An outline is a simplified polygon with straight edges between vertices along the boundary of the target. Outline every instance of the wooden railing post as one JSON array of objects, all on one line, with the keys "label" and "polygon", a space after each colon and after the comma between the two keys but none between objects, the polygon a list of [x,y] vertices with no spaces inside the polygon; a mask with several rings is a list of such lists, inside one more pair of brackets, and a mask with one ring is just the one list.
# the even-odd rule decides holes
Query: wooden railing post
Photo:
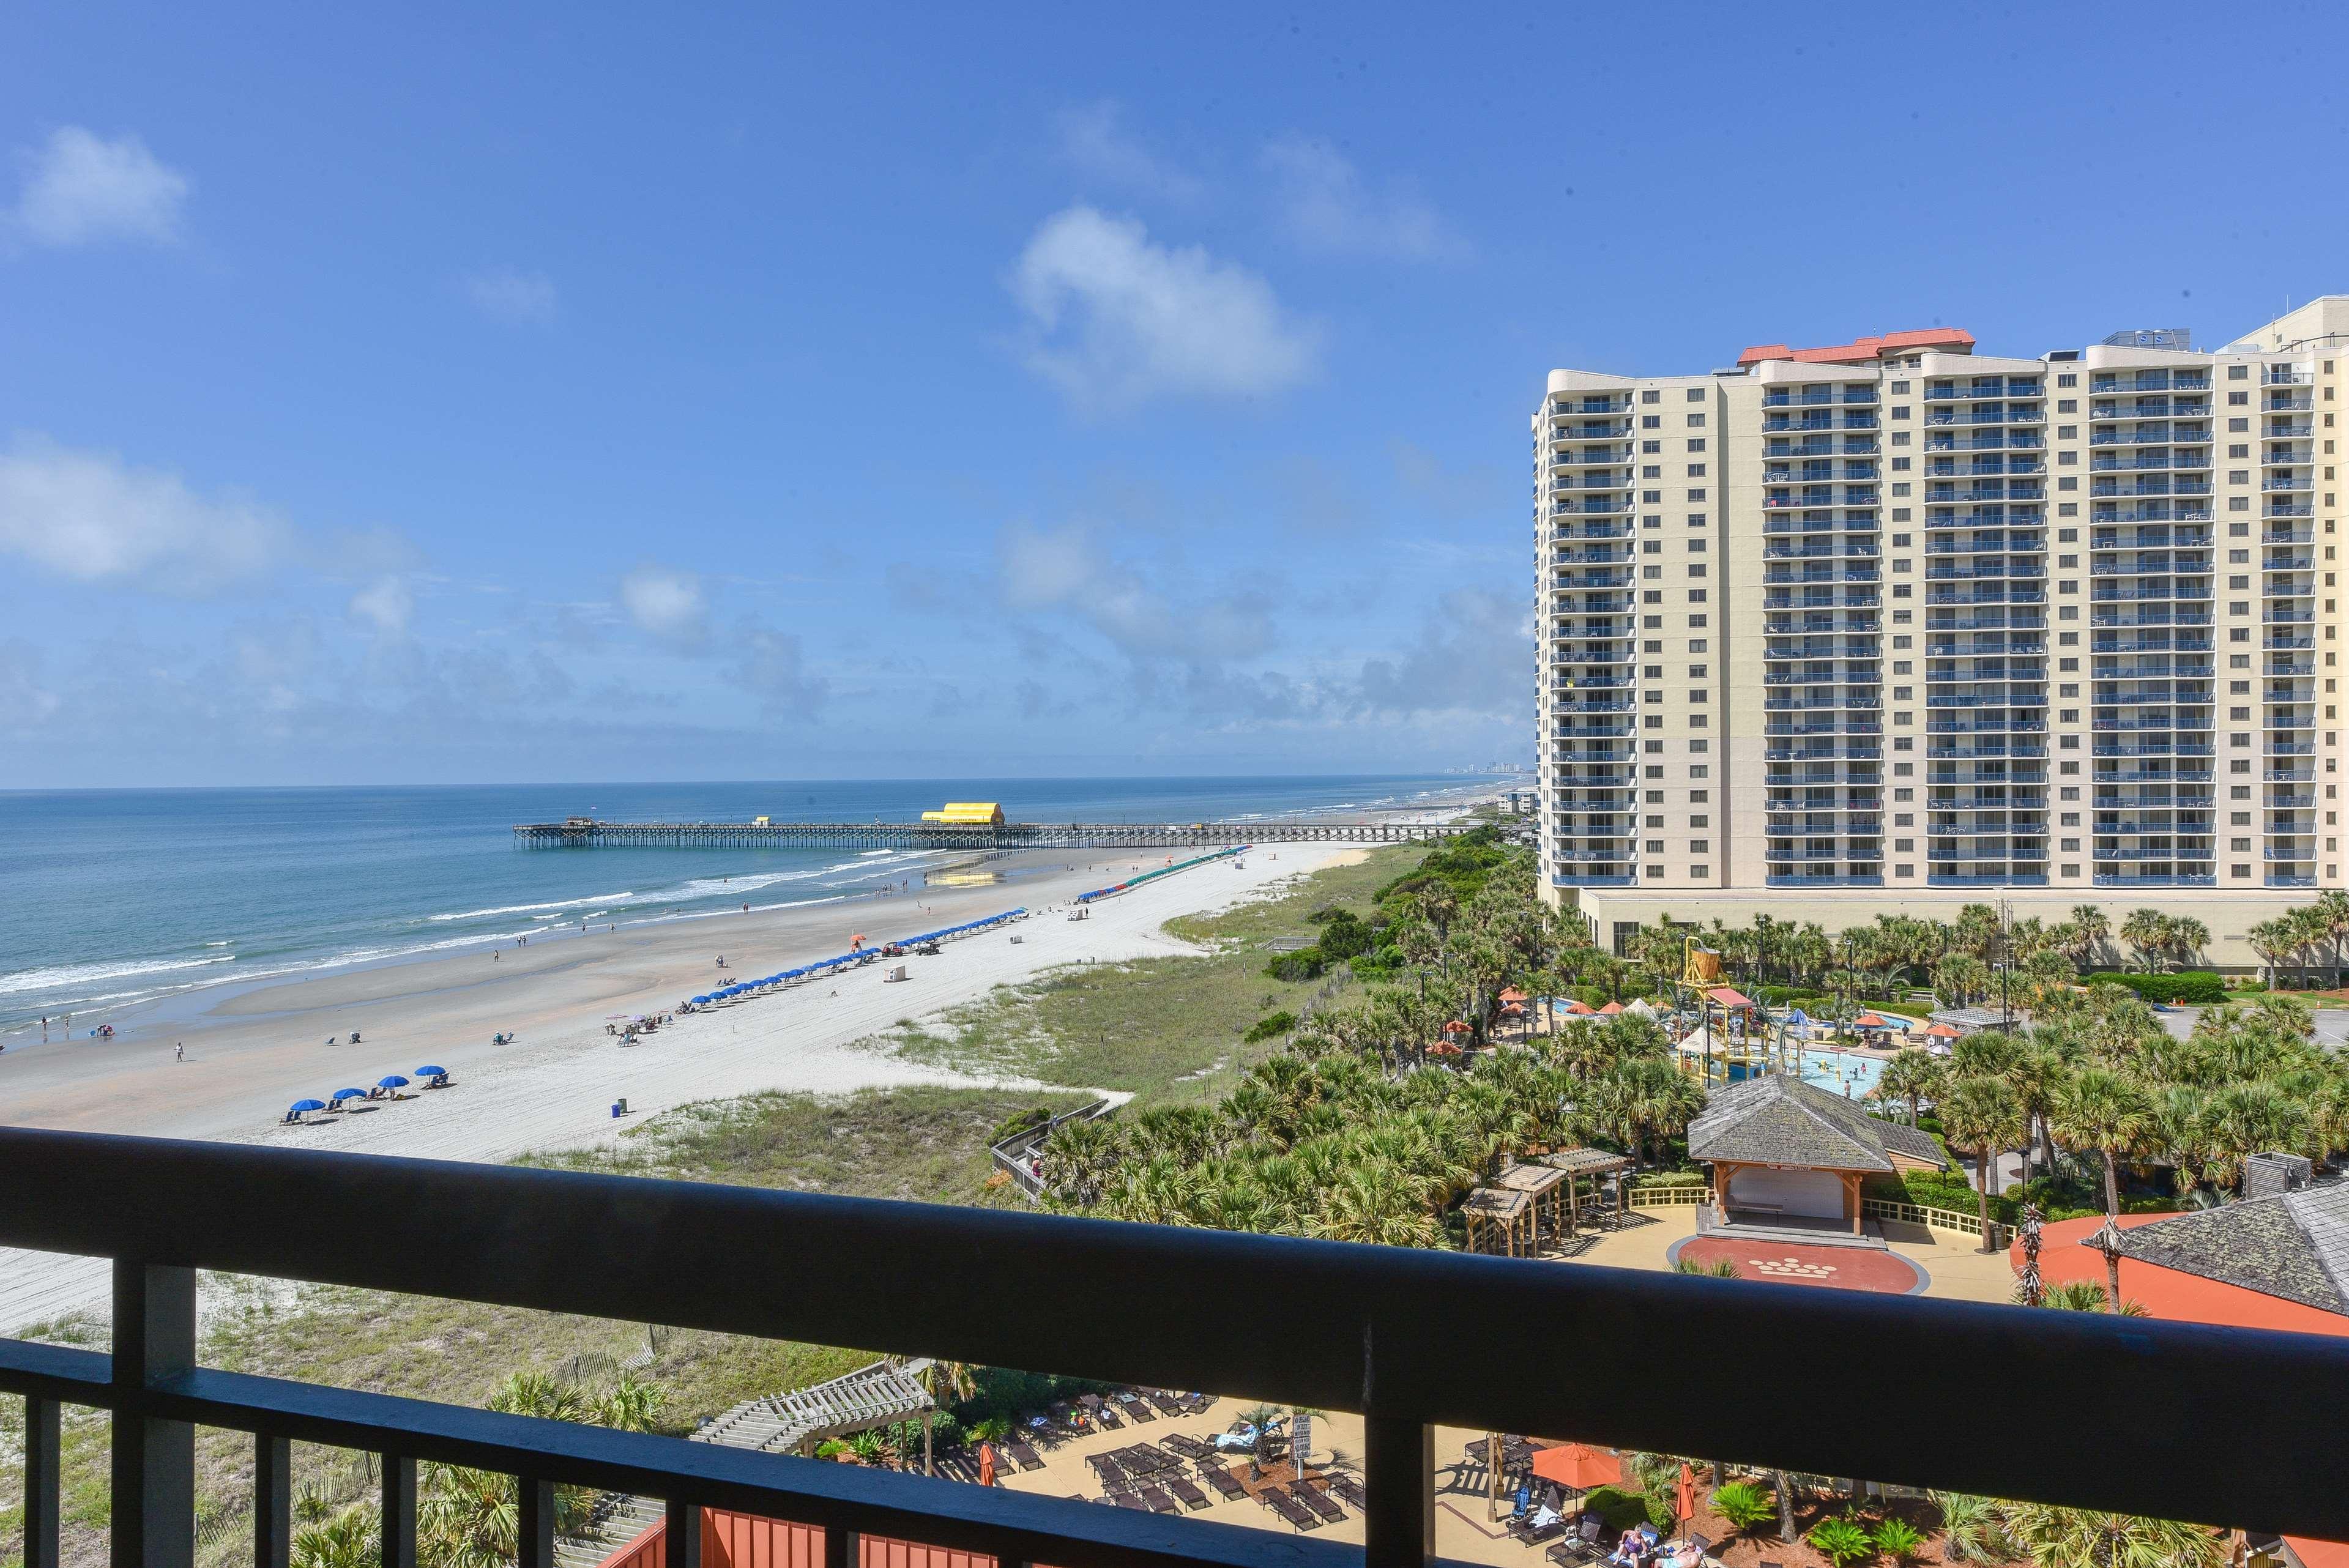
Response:
[{"label": "wooden railing post", "polygon": [[664,1538],[666,1568],[701,1568],[703,1559],[702,1511],[698,1503],[673,1496],[666,1500]]},{"label": "wooden railing post", "polygon": [[518,1568],[554,1568],[554,1529],[556,1514],[554,1487],[551,1481],[526,1477],[517,1478],[518,1500]]},{"label": "wooden railing post", "polygon": [[1365,1568],[1423,1568],[1433,1554],[1433,1429],[1414,1420],[1371,1416],[1365,1417]]},{"label": "wooden railing post", "polygon": [[61,1502],[61,1407],[57,1400],[27,1396],[26,1415],[23,1519],[23,1562],[26,1568],[59,1568]]},{"label": "wooden railing post", "polygon": [[193,1429],[188,1422],[161,1419],[147,1415],[147,1387],[157,1378],[191,1369],[195,1362],[196,1314],[194,1270],[116,1259],[113,1264],[112,1381],[115,1398],[111,1446],[111,1560],[117,1568],[192,1568],[194,1547]]},{"label": "wooden railing post", "polygon": [[291,1560],[292,1492],[290,1441],[285,1437],[264,1433],[255,1439],[255,1473],[253,1508],[255,1568],[288,1568]]},{"label": "wooden railing post", "polygon": [[413,1458],[386,1452],[381,1458],[382,1470],[380,1497],[381,1559],[384,1568],[417,1568],[418,1493],[417,1464]]}]

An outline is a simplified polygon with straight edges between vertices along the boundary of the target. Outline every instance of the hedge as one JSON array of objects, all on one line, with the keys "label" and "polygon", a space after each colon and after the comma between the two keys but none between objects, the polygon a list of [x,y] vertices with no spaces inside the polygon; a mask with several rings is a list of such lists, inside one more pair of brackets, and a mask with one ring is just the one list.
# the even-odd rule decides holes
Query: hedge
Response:
[{"label": "hedge", "polygon": [[2088,985],[2113,984],[2127,987],[2150,1003],[2214,1005],[2227,1001],[2228,990],[2223,978],[2213,972],[2199,971],[2148,975],[2113,971],[2096,971],[2085,977]]}]

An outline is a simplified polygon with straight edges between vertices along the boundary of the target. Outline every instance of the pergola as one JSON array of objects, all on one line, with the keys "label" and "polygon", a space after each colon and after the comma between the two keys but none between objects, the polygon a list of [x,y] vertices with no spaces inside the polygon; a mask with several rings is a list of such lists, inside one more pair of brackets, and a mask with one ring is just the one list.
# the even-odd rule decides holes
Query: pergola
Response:
[{"label": "pergola", "polygon": [[1564,1208],[1566,1233],[1569,1239],[1574,1235],[1575,1218],[1578,1211],[1578,1179],[1587,1177],[1593,1179],[1627,1170],[1631,1162],[1627,1155],[1583,1147],[1543,1156],[1543,1163],[1563,1173],[1567,1179],[1568,1195]]}]

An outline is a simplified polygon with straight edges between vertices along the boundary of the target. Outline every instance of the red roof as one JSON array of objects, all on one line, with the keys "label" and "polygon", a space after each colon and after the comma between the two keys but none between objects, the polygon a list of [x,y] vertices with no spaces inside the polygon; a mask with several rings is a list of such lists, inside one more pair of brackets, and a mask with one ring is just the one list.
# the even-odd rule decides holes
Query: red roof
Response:
[{"label": "red roof", "polygon": [[1871,1012],[1868,1012],[1860,1015],[1855,1021],[1856,1026],[1863,1028],[1889,1027],[1882,1017]]},{"label": "red roof", "polygon": [[1734,1008],[1751,1007],[1756,1005],[1732,987],[1722,986],[1711,989],[1705,994],[1709,999],[1723,1006]]},{"label": "red roof", "polygon": [[2290,1545],[2305,1568],[2349,1568],[2349,1544],[2288,1535],[2282,1538]]},{"label": "red roof", "polygon": [[1596,1010],[1600,1014],[1611,1016],[1622,1013],[1624,1009],[1620,1002],[1611,1001]]},{"label": "red roof", "polygon": [[1738,364],[1743,366],[1767,361],[1789,361],[1825,364],[1856,364],[1874,362],[1885,354],[1908,349],[1951,349],[1970,352],[1977,341],[1971,334],[1961,329],[1930,328],[1904,330],[1878,336],[1864,336],[1846,345],[1795,349],[1782,344],[1750,346],[1740,355]]},{"label": "red roof", "polygon": [[[2125,1256],[2119,1260],[2123,1299],[2139,1302],[2152,1317],[2173,1321],[2349,1336],[2349,1317],[2236,1285],[2165,1267],[2139,1258]],[[2102,1285],[2107,1281],[2104,1254],[2084,1242],[2104,1223],[2102,1215],[2047,1223],[2042,1233],[2041,1274],[2048,1284],[2087,1279]],[[2158,1213],[2119,1215],[2121,1228],[2130,1229],[2168,1217]],[[2023,1260],[2019,1238],[2010,1248],[2010,1262],[2019,1274]]]}]

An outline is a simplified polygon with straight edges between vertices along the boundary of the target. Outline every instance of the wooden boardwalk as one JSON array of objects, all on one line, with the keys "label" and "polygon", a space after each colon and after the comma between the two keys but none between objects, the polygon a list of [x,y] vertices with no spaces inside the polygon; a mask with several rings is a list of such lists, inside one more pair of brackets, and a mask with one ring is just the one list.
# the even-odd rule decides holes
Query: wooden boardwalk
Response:
[{"label": "wooden boardwalk", "polygon": [[527,846],[574,848],[646,846],[750,848],[839,847],[866,849],[949,850],[1081,848],[1164,850],[1205,846],[1319,842],[1368,844],[1432,842],[1464,833],[1475,824],[1421,824],[1375,820],[1166,824],[1104,823],[1007,823],[994,826],[909,822],[828,823],[629,822],[572,817],[564,821],[514,825],[516,841]]}]

